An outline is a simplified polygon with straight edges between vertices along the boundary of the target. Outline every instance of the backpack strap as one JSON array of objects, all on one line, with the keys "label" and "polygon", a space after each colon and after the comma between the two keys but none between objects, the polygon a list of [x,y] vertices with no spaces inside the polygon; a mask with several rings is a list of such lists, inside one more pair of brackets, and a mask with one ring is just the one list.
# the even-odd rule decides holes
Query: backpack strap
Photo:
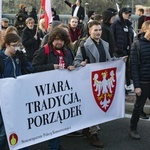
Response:
[{"label": "backpack strap", "polygon": [[87,55],[86,56],[86,51],[84,45],[83,45],[79,48],[81,48],[82,58],[83,56],[83,61],[85,61],[87,59],[89,63],[89,59]]},{"label": "backpack strap", "polygon": [[49,55],[50,53],[50,49],[48,44],[45,44],[44,47],[44,51],[45,55]]}]

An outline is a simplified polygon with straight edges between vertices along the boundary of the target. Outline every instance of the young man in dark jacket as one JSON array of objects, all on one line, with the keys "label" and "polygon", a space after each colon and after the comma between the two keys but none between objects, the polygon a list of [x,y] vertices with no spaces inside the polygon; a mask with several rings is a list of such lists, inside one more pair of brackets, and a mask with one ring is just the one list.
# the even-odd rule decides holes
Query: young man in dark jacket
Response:
[{"label": "young man in dark jacket", "polygon": [[[115,42],[115,46],[114,53],[116,57],[118,57],[129,56],[131,47],[131,45],[133,41],[134,34],[131,21],[129,20],[130,14],[131,13],[129,9],[125,7],[123,7],[119,12],[118,17],[112,24],[112,29],[114,33]],[[130,88],[131,83],[130,76],[130,72],[128,71],[129,65],[128,61],[127,59],[126,66],[126,94],[128,94],[128,88]]]},{"label": "young man in dark jacket", "polygon": [[[22,75],[22,72],[30,73],[32,72],[32,68],[31,64],[27,61],[26,57],[25,57],[20,48],[21,42],[21,38],[16,34],[10,33],[5,36],[4,41],[5,48],[0,51],[0,78],[5,78],[12,77],[16,78],[18,76]],[[5,147],[7,142],[6,138],[6,134],[4,125],[2,117],[1,110],[0,111],[0,148],[1,150],[5,150]],[[23,149],[25,150],[27,148]]]},{"label": "young man in dark jacket", "polygon": [[[131,65],[132,77],[135,90],[136,98],[136,100],[133,111],[130,124],[130,132],[129,134],[131,138],[136,139],[140,139],[140,136],[137,130],[138,123],[139,121],[140,115],[142,111],[146,101],[150,96],[150,49],[149,51],[150,43],[150,21],[148,27],[145,31],[145,33],[141,33],[138,37],[137,41],[132,44],[130,57],[131,61]],[[137,46],[137,42],[139,43],[139,46]]]}]

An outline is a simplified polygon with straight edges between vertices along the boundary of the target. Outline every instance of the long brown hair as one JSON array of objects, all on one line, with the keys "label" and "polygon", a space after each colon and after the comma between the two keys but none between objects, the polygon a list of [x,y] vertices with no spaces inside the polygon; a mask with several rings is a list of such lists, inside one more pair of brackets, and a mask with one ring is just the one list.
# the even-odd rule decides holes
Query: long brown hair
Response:
[{"label": "long brown hair", "polygon": [[60,27],[55,27],[57,28],[53,28],[55,29],[51,31],[49,38],[48,43],[52,44],[52,43],[55,39],[57,37],[64,41],[64,45],[67,46],[70,42],[70,38],[68,33],[67,32],[67,31]]}]

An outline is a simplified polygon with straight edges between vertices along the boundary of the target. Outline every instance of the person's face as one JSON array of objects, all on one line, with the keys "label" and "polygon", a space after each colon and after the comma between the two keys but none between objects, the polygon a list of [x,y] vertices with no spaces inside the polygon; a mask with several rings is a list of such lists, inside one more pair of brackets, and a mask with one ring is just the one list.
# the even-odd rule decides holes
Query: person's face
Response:
[{"label": "person's face", "polygon": [[73,17],[70,21],[70,25],[72,29],[73,27],[75,29],[78,25],[78,19],[74,18]]},{"label": "person's face", "polygon": [[62,50],[62,49],[64,45],[64,41],[58,37],[56,37],[52,43],[54,49],[58,50]]},{"label": "person's face", "polygon": [[122,16],[124,20],[129,19],[129,17],[130,13],[128,12],[124,12],[123,11]]},{"label": "person's face", "polygon": [[27,23],[27,27],[30,29],[33,29],[34,27],[34,21],[32,20]]},{"label": "person's face", "polygon": [[100,38],[102,33],[101,25],[93,25],[89,30],[90,37],[96,41],[99,41]]},{"label": "person's face", "polygon": [[8,44],[10,45],[6,44],[6,48],[9,55],[11,56],[15,55],[17,50],[20,50],[20,48],[22,44],[19,42],[11,42],[13,43]]},{"label": "person's face", "polygon": [[76,0],[76,5],[80,5],[80,4],[79,0]]},{"label": "person's face", "polygon": [[2,21],[2,26],[4,27],[8,27],[9,23],[10,22],[4,21]]}]

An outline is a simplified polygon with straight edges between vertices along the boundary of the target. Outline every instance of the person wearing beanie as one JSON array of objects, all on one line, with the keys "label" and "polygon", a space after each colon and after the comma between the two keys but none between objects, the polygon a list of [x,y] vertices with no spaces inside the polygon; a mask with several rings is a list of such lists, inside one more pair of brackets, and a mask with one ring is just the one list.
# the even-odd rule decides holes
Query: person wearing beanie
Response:
[{"label": "person wearing beanie", "polygon": [[105,41],[109,43],[109,50],[111,57],[113,57],[115,46],[115,42],[113,30],[112,31],[111,25],[113,22],[116,15],[116,13],[114,11],[106,10],[102,13],[102,21],[103,19],[102,24],[102,34],[101,38]]},{"label": "person wearing beanie", "polygon": [[117,57],[122,57],[128,55],[129,55],[131,44],[133,41],[133,29],[131,25],[133,24],[129,21],[130,10],[129,12],[128,8],[124,7],[119,11],[118,16],[118,18],[114,20],[114,22],[112,24],[112,29],[114,33],[115,37],[115,52]]},{"label": "person wearing beanie", "polygon": [[2,18],[1,24],[2,30],[6,30],[9,25],[9,19],[7,18]]},{"label": "person wearing beanie", "polygon": [[108,10],[116,14],[117,14],[117,10],[113,8],[107,8],[107,10]]},{"label": "person wearing beanie", "polygon": [[119,11],[118,16],[118,18],[113,22],[112,27],[114,33],[115,41],[115,56],[118,57],[128,56],[128,58],[126,64],[126,93],[127,95],[130,90],[129,89],[131,82],[130,78],[129,65],[129,58],[131,46],[132,42],[133,42],[134,34],[131,21],[129,19],[131,11],[130,12],[129,8],[124,7]]}]

